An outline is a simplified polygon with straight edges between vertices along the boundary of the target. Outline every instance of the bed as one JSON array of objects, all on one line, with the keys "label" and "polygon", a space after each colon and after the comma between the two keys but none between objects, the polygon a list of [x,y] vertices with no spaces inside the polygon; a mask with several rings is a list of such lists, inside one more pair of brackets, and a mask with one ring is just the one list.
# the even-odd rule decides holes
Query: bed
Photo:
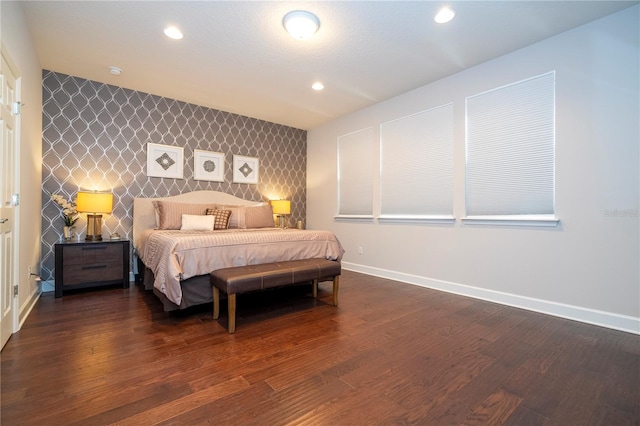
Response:
[{"label": "bed", "polygon": [[[137,279],[148,290],[152,290],[163,304],[165,312],[212,302],[213,296],[208,273],[221,268],[303,259],[318,258],[340,261],[344,251],[337,237],[329,231],[289,229],[276,228],[270,206],[266,203],[245,200],[226,193],[215,191],[196,191],[170,197],[158,198],[134,198],[133,211],[133,240]],[[217,230],[209,231],[201,230],[198,223],[209,220],[214,215]],[[221,212],[228,220],[228,226],[217,224]]]}]

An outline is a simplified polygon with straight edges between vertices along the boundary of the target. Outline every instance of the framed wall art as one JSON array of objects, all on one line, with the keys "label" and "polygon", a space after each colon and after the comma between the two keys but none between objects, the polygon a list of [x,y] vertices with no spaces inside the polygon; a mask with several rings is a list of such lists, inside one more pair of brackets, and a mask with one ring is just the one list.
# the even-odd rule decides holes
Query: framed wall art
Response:
[{"label": "framed wall art", "polygon": [[214,181],[219,182],[224,182],[225,156],[223,153],[194,149],[194,180]]},{"label": "framed wall art", "polygon": [[259,160],[258,158],[235,155],[233,157],[233,183],[241,183],[256,184],[258,183],[259,169]]},{"label": "framed wall art", "polygon": [[153,177],[170,178],[183,179],[183,147],[179,147],[152,143],[147,143],[147,177]]}]

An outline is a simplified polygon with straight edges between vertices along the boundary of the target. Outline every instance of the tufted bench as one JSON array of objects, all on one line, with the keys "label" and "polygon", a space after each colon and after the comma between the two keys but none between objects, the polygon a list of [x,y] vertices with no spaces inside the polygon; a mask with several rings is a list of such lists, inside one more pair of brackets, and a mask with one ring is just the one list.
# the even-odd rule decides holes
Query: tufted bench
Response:
[{"label": "tufted bench", "polygon": [[317,297],[317,286],[320,281],[333,281],[333,305],[338,306],[338,298],[339,276],[341,272],[340,262],[323,259],[304,259],[298,260],[225,268],[219,269],[211,272],[210,276],[213,292],[213,318],[218,320],[219,314],[220,290],[228,295],[228,333],[235,333],[235,327],[236,295],[253,291],[296,284],[309,281],[313,281],[313,298]]}]

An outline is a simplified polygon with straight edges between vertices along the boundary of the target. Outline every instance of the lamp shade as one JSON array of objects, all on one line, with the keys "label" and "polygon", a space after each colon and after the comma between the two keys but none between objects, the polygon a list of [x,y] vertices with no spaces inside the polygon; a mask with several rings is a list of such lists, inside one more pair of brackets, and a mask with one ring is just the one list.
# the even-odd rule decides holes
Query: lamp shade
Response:
[{"label": "lamp shade", "polygon": [[99,192],[89,192],[79,191],[77,195],[77,208],[78,212],[93,213],[111,213],[113,202],[113,196],[111,193]]},{"label": "lamp shade", "polygon": [[271,203],[273,209],[273,213],[275,214],[282,215],[286,215],[290,214],[290,206],[291,202],[288,200],[272,200]]}]

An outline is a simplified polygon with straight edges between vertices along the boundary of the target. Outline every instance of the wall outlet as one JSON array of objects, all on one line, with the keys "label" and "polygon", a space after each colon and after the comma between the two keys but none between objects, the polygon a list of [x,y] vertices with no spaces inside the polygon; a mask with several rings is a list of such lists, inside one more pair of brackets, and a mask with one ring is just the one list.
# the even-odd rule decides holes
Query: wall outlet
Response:
[{"label": "wall outlet", "polygon": [[364,251],[362,246],[359,246],[358,249],[358,253],[359,255],[363,255]]}]

